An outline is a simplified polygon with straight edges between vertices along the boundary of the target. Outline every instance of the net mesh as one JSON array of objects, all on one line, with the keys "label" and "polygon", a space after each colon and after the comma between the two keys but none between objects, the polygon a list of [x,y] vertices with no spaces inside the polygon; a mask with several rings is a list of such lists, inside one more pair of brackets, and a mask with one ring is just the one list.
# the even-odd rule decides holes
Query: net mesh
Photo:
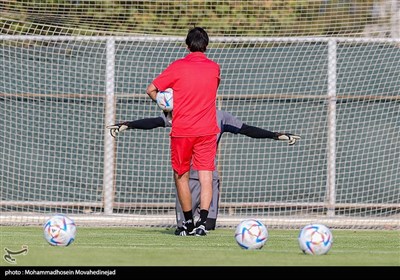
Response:
[{"label": "net mesh", "polygon": [[56,212],[69,214],[81,223],[113,225],[175,226],[175,189],[170,164],[168,127],[151,130],[128,130],[114,140],[104,127],[115,122],[158,116],[160,111],[144,92],[151,80],[174,60],[186,55],[184,37],[191,26],[203,26],[209,33],[211,42],[206,55],[220,64],[222,76],[217,107],[231,113],[246,123],[269,130],[299,134],[303,138],[294,146],[269,139],[252,139],[242,135],[224,134],[218,149],[218,166],[221,182],[218,226],[232,226],[245,217],[258,217],[272,227],[293,227],[313,220],[337,227],[398,228],[400,203],[399,125],[400,121],[400,68],[399,9],[397,1],[0,1],[0,65],[2,82],[0,86],[0,138],[1,146],[0,176],[1,184],[0,207],[2,224],[42,222],[44,218]]}]

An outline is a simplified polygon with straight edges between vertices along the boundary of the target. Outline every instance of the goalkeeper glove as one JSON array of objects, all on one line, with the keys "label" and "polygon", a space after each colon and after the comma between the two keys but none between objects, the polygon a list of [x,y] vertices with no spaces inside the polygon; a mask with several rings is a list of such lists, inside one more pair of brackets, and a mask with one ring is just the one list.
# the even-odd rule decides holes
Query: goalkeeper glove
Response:
[{"label": "goalkeeper glove", "polygon": [[288,141],[289,146],[290,145],[294,145],[296,142],[296,141],[301,139],[302,138],[298,135],[293,134],[289,133],[281,133],[275,132],[275,136],[276,135],[274,138],[275,140]]},{"label": "goalkeeper glove", "polygon": [[107,127],[105,128],[110,129],[110,133],[112,137],[116,138],[120,132],[121,132],[128,129],[128,125],[127,122],[122,122],[124,123],[119,123],[112,125],[107,126]]}]

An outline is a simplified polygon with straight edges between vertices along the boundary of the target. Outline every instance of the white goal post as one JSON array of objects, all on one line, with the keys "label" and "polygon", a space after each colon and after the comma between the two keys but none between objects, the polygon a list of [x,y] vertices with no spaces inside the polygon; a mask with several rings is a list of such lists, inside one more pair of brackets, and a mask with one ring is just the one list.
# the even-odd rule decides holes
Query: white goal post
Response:
[{"label": "white goal post", "polygon": [[[245,217],[256,217],[275,227],[291,227],[314,221],[322,222],[330,226],[356,228],[399,228],[400,196],[400,39],[392,38],[298,37],[216,37],[211,37],[207,55],[221,65],[222,75],[217,107],[230,112],[248,124],[274,131],[297,133],[303,137],[295,146],[288,146],[280,141],[253,139],[240,135],[224,134],[218,149],[218,164],[221,180],[221,190],[218,226],[232,226]],[[114,140],[104,126],[117,122],[157,116],[161,113],[144,92],[147,84],[171,62],[185,54],[182,36],[72,36],[0,35],[0,67],[1,71],[0,100],[1,153],[0,172],[1,181],[0,224],[40,223],[51,213],[64,212],[84,224],[166,226],[175,226],[175,190],[169,159],[169,130],[162,128],[151,130],[128,130]]]}]

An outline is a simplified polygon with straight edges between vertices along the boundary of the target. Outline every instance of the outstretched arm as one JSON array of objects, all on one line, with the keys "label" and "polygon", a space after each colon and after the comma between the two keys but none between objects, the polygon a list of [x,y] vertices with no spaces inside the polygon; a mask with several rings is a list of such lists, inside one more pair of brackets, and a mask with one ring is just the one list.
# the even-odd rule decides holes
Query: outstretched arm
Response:
[{"label": "outstretched arm", "polygon": [[128,129],[137,129],[146,130],[153,129],[159,127],[165,127],[165,123],[162,117],[155,117],[153,118],[146,118],[133,121],[129,121],[107,126],[108,127],[105,128],[110,129],[110,133],[112,137],[117,137],[119,133]]},{"label": "outstretched arm", "polygon": [[260,128],[254,126],[246,125],[248,124],[243,124],[238,133],[241,134],[245,135],[252,138],[268,138],[276,140],[287,141],[289,145],[291,145],[295,144],[297,140],[301,139],[301,137],[297,135],[289,133],[285,133],[273,132]]},{"label": "outstretched arm", "polygon": [[258,127],[248,125],[244,123],[243,124],[239,131],[239,134],[242,134],[252,138],[266,138],[275,139],[273,138],[277,135],[275,133]]}]

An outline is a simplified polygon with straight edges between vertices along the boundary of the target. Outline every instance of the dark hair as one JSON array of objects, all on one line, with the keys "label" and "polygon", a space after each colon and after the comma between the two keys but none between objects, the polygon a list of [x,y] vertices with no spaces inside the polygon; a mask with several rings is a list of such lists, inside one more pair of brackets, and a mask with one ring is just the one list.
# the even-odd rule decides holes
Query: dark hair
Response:
[{"label": "dark hair", "polygon": [[205,52],[209,42],[209,38],[207,33],[203,28],[197,27],[193,27],[195,28],[190,29],[187,35],[186,40],[186,44],[191,52]]}]

